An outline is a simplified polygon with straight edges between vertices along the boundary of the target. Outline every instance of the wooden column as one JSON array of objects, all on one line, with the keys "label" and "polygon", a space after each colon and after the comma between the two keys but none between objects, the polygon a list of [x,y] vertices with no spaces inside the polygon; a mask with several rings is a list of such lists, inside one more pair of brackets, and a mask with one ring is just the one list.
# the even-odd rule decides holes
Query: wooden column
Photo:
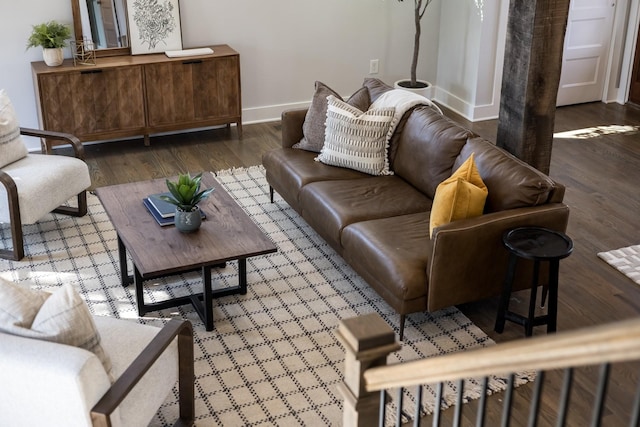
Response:
[{"label": "wooden column", "polygon": [[556,101],[562,64],[563,47],[570,0],[510,0],[509,15],[497,138],[497,145],[541,171],[548,174],[550,163],[554,128]]},{"label": "wooden column", "polygon": [[389,325],[376,313],[343,320],[335,333],[345,348],[344,381],[337,387],[344,398],[343,421],[343,427],[365,427],[377,425],[380,405],[380,392],[367,392],[365,388],[363,374],[369,368],[386,365],[387,357],[390,353],[399,350],[401,346],[395,341],[395,334]]}]

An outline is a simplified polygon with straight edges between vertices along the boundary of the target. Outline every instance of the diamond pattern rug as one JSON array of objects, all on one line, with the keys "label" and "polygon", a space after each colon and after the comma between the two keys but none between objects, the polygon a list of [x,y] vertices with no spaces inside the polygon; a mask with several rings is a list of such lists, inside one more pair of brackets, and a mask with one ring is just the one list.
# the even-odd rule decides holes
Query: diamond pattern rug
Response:
[{"label": "diamond pattern rug", "polygon": [[[198,426],[341,425],[342,405],[336,386],[342,380],[344,351],[334,335],[340,320],[375,311],[398,331],[398,316],[281,198],[270,204],[267,184],[261,166],[216,173],[218,180],[279,248],[277,253],[248,259],[247,265],[249,294],[224,297],[214,301],[214,331],[206,332],[200,319],[190,305],[151,313],[142,318],[137,315],[134,289],[120,286],[116,234],[97,197],[89,195],[89,215],[79,218],[52,214],[34,225],[25,227],[26,257],[20,262],[0,260],[0,276],[39,289],[51,289],[70,282],[80,291],[94,315],[119,317],[134,322],[161,325],[174,316],[190,320],[194,326],[195,338],[196,406]],[[434,313],[419,313],[408,316],[403,349],[389,357],[389,364],[490,345],[494,342],[454,307]],[[167,297],[201,292],[200,275],[191,272],[145,283],[145,301],[159,301]],[[155,416],[152,426],[171,425],[177,416],[176,390]],[[217,287],[235,286],[237,282],[237,263],[231,262],[223,269],[212,270]],[[479,398],[478,381],[469,378],[465,387],[465,399]],[[491,391],[503,390],[506,380],[494,377],[489,380]],[[6,223],[0,230],[0,238],[5,248],[11,244]],[[414,397],[408,392],[405,398],[406,411],[413,414]],[[429,411],[433,405],[427,391],[424,403]],[[445,388],[452,396],[456,391],[452,383]],[[519,382],[527,382],[527,375],[522,375]]]},{"label": "diamond pattern rug", "polygon": [[599,253],[596,255],[633,281],[640,286],[640,245],[634,245],[618,249]]}]

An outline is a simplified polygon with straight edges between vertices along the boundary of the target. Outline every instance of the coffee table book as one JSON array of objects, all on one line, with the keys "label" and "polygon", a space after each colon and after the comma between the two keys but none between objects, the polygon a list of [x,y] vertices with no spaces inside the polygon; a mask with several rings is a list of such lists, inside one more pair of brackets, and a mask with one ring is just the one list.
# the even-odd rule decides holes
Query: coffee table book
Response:
[{"label": "coffee table book", "polygon": [[[171,216],[162,216],[161,210],[160,212],[154,203],[152,203],[151,199],[152,195],[143,199],[143,203],[149,212],[160,226],[174,225],[175,206],[168,203],[166,204],[173,207],[173,212]],[[205,219],[206,217],[205,213],[200,209],[202,219]],[[153,201],[157,201],[157,199]]]},{"label": "coffee table book", "polygon": [[166,218],[173,217],[175,214],[175,205],[165,201],[160,198],[162,196],[171,196],[171,192],[167,192],[163,193],[159,193],[151,195],[147,198],[150,203],[156,210],[161,217]]}]

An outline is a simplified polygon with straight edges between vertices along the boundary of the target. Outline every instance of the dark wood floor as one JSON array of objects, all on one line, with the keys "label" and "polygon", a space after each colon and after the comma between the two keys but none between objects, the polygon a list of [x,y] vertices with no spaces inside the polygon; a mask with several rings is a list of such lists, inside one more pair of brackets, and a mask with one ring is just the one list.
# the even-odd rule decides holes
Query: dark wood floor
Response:
[{"label": "dark wood floor", "polygon": [[[594,103],[558,108],[556,116],[556,137],[554,142],[550,175],[567,186],[565,201],[571,208],[568,233],[576,245],[573,254],[561,262],[558,330],[570,330],[637,316],[640,312],[640,287],[599,259],[596,253],[640,243],[640,108],[629,105]],[[260,164],[262,153],[279,145],[280,123],[274,122],[244,126],[244,137],[238,140],[235,128],[224,128],[171,136],[153,137],[151,147],[144,147],[141,139],[86,146],[86,157],[91,169],[93,185],[97,187],[112,184],[174,175],[183,171],[212,171]],[[626,425],[631,398],[638,378],[638,369],[624,365],[613,375],[604,426]],[[523,337],[522,328],[508,323],[503,334],[493,333],[497,298],[458,307],[495,341],[500,342]],[[527,410],[526,405],[532,387],[520,387],[515,398],[516,407],[512,425],[526,425]],[[495,141],[497,121],[470,123],[450,113],[463,124],[490,140]],[[585,397],[573,407],[575,413],[569,424],[577,426],[586,425],[584,419],[592,413],[591,400]],[[539,425],[554,425],[553,403],[549,403]],[[512,307],[523,310],[528,299],[528,293],[515,294]],[[592,382],[593,370],[586,370],[574,393],[583,393],[582,386]],[[545,383],[547,390],[560,389],[561,380],[557,375]],[[535,334],[544,334],[544,328],[536,328]],[[500,415],[498,408],[489,412]],[[497,398],[493,401],[498,406],[501,399]]]}]

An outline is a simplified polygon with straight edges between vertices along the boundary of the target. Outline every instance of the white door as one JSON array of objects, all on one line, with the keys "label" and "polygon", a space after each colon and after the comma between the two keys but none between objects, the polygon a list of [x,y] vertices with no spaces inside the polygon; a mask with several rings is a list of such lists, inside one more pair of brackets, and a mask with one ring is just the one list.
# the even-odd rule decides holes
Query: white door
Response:
[{"label": "white door", "polygon": [[615,0],[571,0],[564,45],[563,62],[557,101],[557,105],[567,105],[602,100],[605,77],[605,72],[608,60],[615,6]]}]

